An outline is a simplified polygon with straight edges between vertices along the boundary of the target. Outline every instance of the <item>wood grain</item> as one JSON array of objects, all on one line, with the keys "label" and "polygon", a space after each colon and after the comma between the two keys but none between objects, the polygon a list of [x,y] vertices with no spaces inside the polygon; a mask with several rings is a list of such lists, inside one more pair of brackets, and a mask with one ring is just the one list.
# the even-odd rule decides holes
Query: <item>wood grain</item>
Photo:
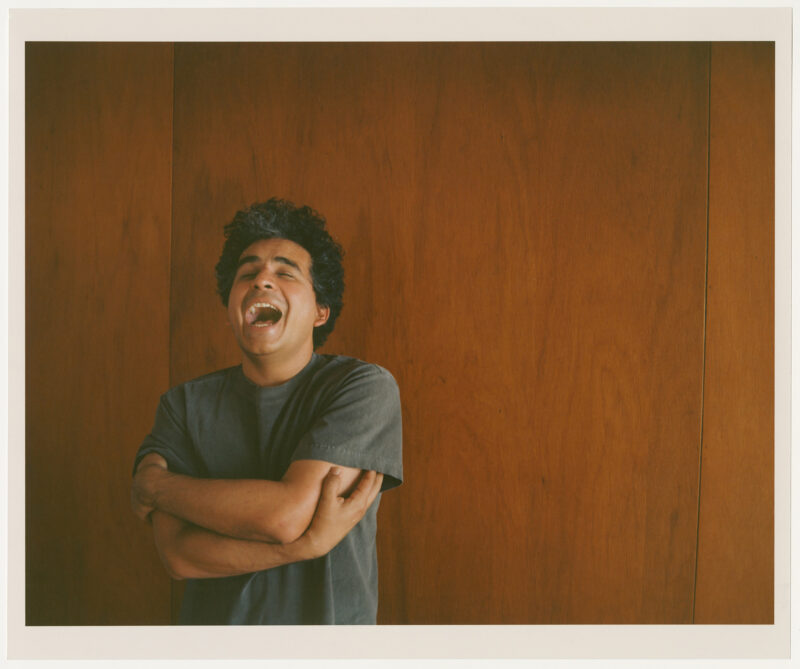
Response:
[{"label": "wood grain", "polygon": [[168,362],[171,113],[172,103],[172,49],[170,45],[27,43],[26,54],[26,621],[28,625],[116,625],[165,623],[169,620],[169,582],[156,556],[149,527],[136,519],[130,511],[129,490],[133,454],[150,428],[160,392],[166,390]]},{"label": "wood grain", "polygon": [[691,623],[694,583],[702,378],[708,122],[708,46],[700,44],[430,44],[182,44],[175,47],[175,120],[171,383],[176,383],[239,360],[214,290],[213,268],[222,244],[222,227],[239,207],[276,195],[319,208],[346,249],[347,291],[343,316],[325,349],[378,362],[396,374],[404,404],[405,485],[382,499],[378,545],[381,571],[379,622],[396,624],[547,623]]},{"label": "wood grain", "polygon": [[[276,194],[320,209],[346,250],[346,308],[325,349],[371,360],[393,370],[403,396],[406,484],[384,497],[380,514],[380,623],[686,623],[719,623],[772,623],[774,49],[768,44],[719,44],[677,44],[428,44],[182,44],[175,46],[174,174],[171,170],[173,51],[169,45],[28,44],[26,55],[26,351],[27,623],[32,624],[164,624],[179,596],[157,562],[149,530],[129,515],[127,493],[132,455],[151,423],[158,395],[171,385],[239,360],[213,283],[223,226],[238,208]],[[707,200],[709,229],[705,393],[702,384]],[[702,414],[702,494],[697,502]],[[174,183],[173,233],[170,240],[170,176]]]},{"label": "wood grain", "polygon": [[774,505],[774,130],[774,47],[773,43],[713,44],[711,58],[711,120],[709,210],[708,320],[696,607],[695,623],[736,624],[769,624],[773,623]]}]

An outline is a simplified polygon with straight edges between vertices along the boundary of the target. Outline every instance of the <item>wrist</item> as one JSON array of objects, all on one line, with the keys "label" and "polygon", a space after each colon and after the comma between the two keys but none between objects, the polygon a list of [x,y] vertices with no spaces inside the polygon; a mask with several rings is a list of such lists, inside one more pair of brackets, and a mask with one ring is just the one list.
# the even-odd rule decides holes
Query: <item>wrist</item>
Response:
[{"label": "wrist", "polygon": [[144,468],[145,474],[141,483],[142,489],[147,500],[151,506],[158,508],[164,491],[164,483],[172,474],[165,468],[154,465]]},{"label": "wrist", "polygon": [[313,559],[321,556],[323,553],[318,550],[313,539],[313,534],[307,532],[290,544],[285,544],[286,548],[291,552],[291,557],[299,561]]}]

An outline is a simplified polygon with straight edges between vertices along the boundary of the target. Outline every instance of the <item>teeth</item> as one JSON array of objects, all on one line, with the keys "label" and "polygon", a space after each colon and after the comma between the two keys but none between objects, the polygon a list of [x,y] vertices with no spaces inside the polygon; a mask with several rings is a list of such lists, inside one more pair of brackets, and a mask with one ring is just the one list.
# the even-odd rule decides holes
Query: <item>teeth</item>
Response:
[{"label": "teeth", "polygon": [[[249,325],[256,327],[267,327],[276,323],[282,318],[282,311],[277,307],[271,303],[267,302],[258,302],[253,304],[247,309],[246,316],[246,320]],[[258,313],[263,311],[268,309],[268,313]],[[260,319],[260,315],[265,318]]]},{"label": "teeth", "polygon": [[250,306],[248,310],[250,313],[255,314],[256,310],[260,308],[271,308],[279,313],[283,313],[278,308],[270,303],[264,302],[258,302]]}]

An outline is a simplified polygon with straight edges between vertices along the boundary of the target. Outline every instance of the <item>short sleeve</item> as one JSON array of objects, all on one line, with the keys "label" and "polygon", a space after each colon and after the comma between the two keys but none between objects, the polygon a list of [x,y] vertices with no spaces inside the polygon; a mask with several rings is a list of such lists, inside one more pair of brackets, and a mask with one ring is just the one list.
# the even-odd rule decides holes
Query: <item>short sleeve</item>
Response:
[{"label": "short sleeve", "polygon": [[364,365],[350,373],[341,381],[320,415],[300,440],[291,460],[316,459],[343,466],[377,471],[384,474],[383,491],[398,486],[402,481],[402,420],[399,389],[392,375],[386,370],[376,365]]},{"label": "short sleeve", "polygon": [[167,461],[168,469],[173,472],[193,476],[200,476],[193,454],[192,444],[186,428],[186,417],[179,401],[169,393],[162,395],[157,409],[153,428],[144,440],[136,455],[133,469],[134,475],[141,460],[149,453],[156,453],[162,456]]}]

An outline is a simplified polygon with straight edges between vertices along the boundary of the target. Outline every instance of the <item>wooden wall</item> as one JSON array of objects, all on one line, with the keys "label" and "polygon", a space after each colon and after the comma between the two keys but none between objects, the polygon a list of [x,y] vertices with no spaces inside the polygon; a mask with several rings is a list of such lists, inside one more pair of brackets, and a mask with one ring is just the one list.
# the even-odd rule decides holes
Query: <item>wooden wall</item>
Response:
[{"label": "wooden wall", "polygon": [[707,351],[697,588],[696,623],[734,623],[773,622],[774,470],[774,331],[765,325],[774,323],[774,107],[774,44],[756,43],[746,45],[714,44],[711,57],[711,156],[709,222]]},{"label": "wooden wall", "polygon": [[26,620],[29,625],[166,623],[169,619],[169,583],[152,548],[151,531],[131,515],[128,495],[133,453],[152,424],[156,399],[168,383],[170,196],[172,112],[172,47],[168,45],[28,44],[26,53]]},{"label": "wooden wall", "polygon": [[[213,281],[224,225],[240,207],[277,195],[316,207],[346,250],[346,307],[325,349],[381,363],[394,373],[403,394],[405,485],[382,498],[379,537],[382,624],[772,622],[772,98],[772,45],[642,44],[186,44],[139,46],[32,46],[28,55],[28,623],[165,622],[170,596],[149,538],[125,509],[130,460],[151,423],[158,394],[169,386],[239,360]],[[90,349],[65,361],[54,352],[44,321],[66,322],[70,339]],[[117,570],[137,569],[136,579],[117,586],[90,578],[99,547]],[[46,284],[80,278],[35,309]],[[155,592],[135,616],[127,599],[143,597],[140,580]],[[66,543],[67,566],[45,555],[58,543]],[[129,379],[117,400],[109,379]],[[73,168],[79,151],[91,151],[82,170]]]}]

